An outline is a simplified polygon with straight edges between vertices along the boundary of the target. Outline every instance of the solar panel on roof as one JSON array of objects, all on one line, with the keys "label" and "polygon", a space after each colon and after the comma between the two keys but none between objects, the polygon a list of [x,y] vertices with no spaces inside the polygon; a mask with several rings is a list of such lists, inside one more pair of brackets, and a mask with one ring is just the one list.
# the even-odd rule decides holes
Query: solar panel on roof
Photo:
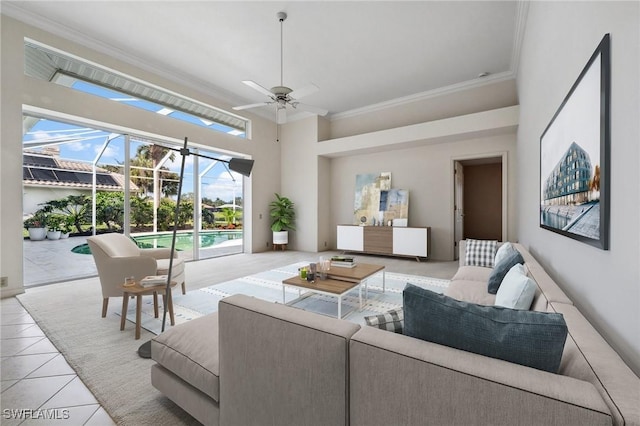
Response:
[{"label": "solar panel on roof", "polygon": [[97,174],[96,177],[96,183],[100,185],[119,186],[117,182],[114,180],[112,176],[108,175],[101,174]]},{"label": "solar panel on roof", "polygon": [[23,180],[32,180],[33,178],[33,176],[32,176],[29,168],[27,167],[23,167]]},{"label": "solar panel on roof", "polygon": [[79,177],[78,179],[77,173],[70,171],[56,171],[56,174],[58,178],[58,181],[68,183],[75,183],[79,182]]},{"label": "solar panel on roof", "polygon": [[53,171],[53,170],[33,168],[31,168],[31,172],[35,180],[52,181],[56,182],[58,181],[57,177]]},{"label": "solar panel on roof", "polygon": [[93,180],[92,179],[92,174],[88,173],[83,173],[77,172],[76,175],[77,178],[80,183],[88,184],[92,184]]},{"label": "solar panel on roof", "polygon": [[23,155],[23,164],[30,165],[42,166],[53,167],[58,167],[54,159],[50,157],[45,157],[30,155]]}]

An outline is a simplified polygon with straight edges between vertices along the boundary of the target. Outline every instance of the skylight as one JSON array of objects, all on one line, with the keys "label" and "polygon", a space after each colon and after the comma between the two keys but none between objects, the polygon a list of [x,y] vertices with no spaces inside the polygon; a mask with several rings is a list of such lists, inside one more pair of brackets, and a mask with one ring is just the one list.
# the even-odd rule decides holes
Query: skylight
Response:
[{"label": "skylight", "polygon": [[217,131],[244,138],[248,127],[248,120],[229,112],[198,102],[100,66],[31,41],[25,41],[25,74],[30,76],[48,81],[118,102]]}]

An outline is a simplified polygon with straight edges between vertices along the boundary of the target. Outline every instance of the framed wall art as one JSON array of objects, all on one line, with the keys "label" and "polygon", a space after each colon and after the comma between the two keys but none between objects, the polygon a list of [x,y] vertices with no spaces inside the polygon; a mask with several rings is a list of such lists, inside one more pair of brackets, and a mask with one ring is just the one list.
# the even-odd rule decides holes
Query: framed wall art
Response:
[{"label": "framed wall art", "polygon": [[541,136],[540,141],[540,227],[605,250],[609,249],[609,174],[610,127],[610,35],[606,34],[584,68]]}]

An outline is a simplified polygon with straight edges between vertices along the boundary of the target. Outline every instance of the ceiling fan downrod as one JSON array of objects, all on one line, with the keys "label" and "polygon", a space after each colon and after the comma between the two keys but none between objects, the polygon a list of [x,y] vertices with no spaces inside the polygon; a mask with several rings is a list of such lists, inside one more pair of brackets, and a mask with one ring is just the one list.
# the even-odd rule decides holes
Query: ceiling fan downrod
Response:
[{"label": "ceiling fan downrod", "polygon": [[279,86],[284,86],[283,81],[283,27],[283,23],[286,19],[287,18],[287,14],[285,12],[281,11],[277,13],[277,17],[280,23],[280,27],[281,49],[281,81],[281,85]]}]

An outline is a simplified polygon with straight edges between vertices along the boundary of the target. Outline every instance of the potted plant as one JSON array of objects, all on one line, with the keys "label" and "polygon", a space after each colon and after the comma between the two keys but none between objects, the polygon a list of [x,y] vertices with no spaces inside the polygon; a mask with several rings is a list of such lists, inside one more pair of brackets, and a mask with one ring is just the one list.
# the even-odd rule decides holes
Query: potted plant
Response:
[{"label": "potted plant", "polygon": [[295,215],[294,204],[291,200],[276,193],[276,199],[270,203],[270,216],[272,219],[271,227],[273,234],[273,245],[284,245],[288,244],[288,230],[295,230]]},{"label": "potted plant", "polygon": [[64,217],[60,215],[56,214],[49,214],[46,219],[47,231],[47,239],[56,240],[60,239],[61,233],[61,225],[63,221]]},{"label": "potted plant", "polygon": [[69,237],[70,233],[73,229],[74,225],[74,219],[72,216],[66,215],[63,218],[61,225],[61,233],[60,237],[61,239],[65,239]]},{"label": "potted plant", "polygon": [[34,214],[30,217],[24,220],[24,226],[27,230],[29,234],[29,240],[35,241],[44,240],[46,237],[45,215],[43,211],[39,210]]}]

